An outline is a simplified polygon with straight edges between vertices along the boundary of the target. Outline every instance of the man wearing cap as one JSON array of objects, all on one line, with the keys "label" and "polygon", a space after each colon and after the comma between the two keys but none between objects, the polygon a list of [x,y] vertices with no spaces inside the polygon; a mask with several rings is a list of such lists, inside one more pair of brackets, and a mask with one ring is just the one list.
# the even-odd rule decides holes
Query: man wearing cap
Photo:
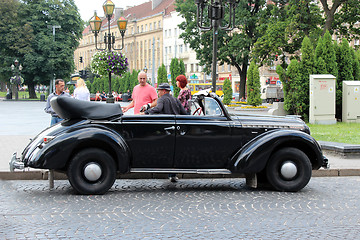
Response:
[{"label": "man wearing cap", "polygon": [[144,114],[166,114],[183,115],[187,115],[187,113],[182,105],[179,100],[170,95],[169,93],[171,90],[170,85],[167,83],[163,83],[159,85],[157,89],[159,98],[158,98],[156,106],[152,108],[145,110]]}]

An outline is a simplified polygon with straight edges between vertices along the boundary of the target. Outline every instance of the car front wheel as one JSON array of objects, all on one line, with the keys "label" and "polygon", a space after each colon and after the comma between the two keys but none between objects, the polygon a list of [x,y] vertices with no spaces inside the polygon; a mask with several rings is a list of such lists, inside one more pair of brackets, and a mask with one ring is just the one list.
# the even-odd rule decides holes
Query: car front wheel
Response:
[{"label": "car front wheel", "polygon": [[83,194],[103,194],[107,192],[112,186],[115,181],[116,177],[116,166],[114,161],[112,157],[106,152],[100,149],[94,148],[90,148],[81,151],[76,154],[71,161],[68,168],[67,173],[69,181],[72,186],[78,193]]},{"label": "car front wheel", "polygon": [[284,148],[279,150],[272,155],[267,165],[266,170],[266,175],[269,182],[276,190],[281,191],[286,191],[295,192],[300,190],[306,186],[310,180],[312,172],[311,162],[305,153],[298,149],[289,147],[290,148]]}]

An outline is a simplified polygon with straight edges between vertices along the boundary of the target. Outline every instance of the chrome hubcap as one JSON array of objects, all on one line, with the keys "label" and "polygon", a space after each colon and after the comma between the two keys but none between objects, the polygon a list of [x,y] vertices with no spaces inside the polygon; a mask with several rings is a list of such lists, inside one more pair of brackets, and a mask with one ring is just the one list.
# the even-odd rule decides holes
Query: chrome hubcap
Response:
[{"label": "chrome hubcap", "polygon": [[91,181],[95,181],[99,179],[101,177],[102,173],[101,167],[97,163],[93,162],[87,164],[84,169],[84,175],[87,180]]},{"label": "chrome hubcap", "polygon": [[282,166],[280,171],[282,176],[286,179],[291,179],[296,176],[297,172],[297,168],[295,164],[294,163],[290,161],[285,161]]}]

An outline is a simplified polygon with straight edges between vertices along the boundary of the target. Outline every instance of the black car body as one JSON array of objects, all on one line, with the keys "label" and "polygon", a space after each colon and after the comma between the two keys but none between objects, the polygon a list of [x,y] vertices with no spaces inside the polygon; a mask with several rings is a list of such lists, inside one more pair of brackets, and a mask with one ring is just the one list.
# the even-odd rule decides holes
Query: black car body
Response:
[{"label": "black car body", "polygon": [[243,173],[250,181],[252,186],[256,186],[257,180],[267,181],[278,191],[297,191],[306,186],[311,177],[312,170],[327,166],[327,161],[315,139],[311,137],[309,129],[303,121],[296,117],[279,117],[239,115],[230,115],[218,97],[206,92],[195,95],[192,104],[193,115],[123,115],[119,104],[104,104],[80,101],[75,99],[58,97],[50,102],[53,108],[65,121],[46,129],[33,139],[25,149],[19,159],[14,156],[10,163],[10,169],[28,167],[61,171],[66,173],[71,184],[76,191],[82,194],[104,194],[113,185],[117,173],[143,172],[166,173],[224,174]]}]

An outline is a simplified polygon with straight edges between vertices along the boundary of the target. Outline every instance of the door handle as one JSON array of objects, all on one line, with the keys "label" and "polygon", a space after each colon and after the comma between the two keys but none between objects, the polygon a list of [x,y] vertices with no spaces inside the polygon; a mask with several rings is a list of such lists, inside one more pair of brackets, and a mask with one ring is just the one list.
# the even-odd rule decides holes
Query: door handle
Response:
[{"label": "door handle", "polygon": [[175,130],[175,126],[172,126],[170,127],[165,128],[163,129],[167,131],[168,130]]}]

